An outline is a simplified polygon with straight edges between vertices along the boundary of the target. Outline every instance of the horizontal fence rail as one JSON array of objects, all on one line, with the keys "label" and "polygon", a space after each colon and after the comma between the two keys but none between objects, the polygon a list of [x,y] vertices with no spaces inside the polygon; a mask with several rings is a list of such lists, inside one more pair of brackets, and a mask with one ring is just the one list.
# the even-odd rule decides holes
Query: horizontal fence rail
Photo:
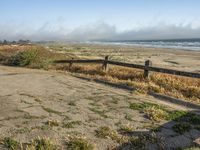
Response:
[{"label": "horizontal fence rail", "polygon": [[148,69],[149,71],[158,72],[162,73],[175,75],[182,76],[191,77],[196,78],[200,78],[200,74],[196,73],[181,71],[180,71],[169,69],[154,67],[149,67]]},{"label": "horizontal fence rail", "polygon": [[175,75],[189,77],[196,78],[200,78],[200,74],[198,73],[196,73],[181,71],[171,69],[167,69],[163,68],[155,67],[152,66],[152,62],[149,60],[145,61],[145,65],[135,64],[129,63],[125,63],[116,61],[108,60],[108,56],[106,56],[105,59],[101,59],[85,60],[72,59],[70,60],[58,60],[53,62],[56,63],[69,63],[71,67],[73,63],[98,63],[102,64],[102,68],[106,70],[107,70],[107,66],[108,64],[120,66],[132,68],[140,69],[144,70],[144,78],[148,78],[151,71],[152,72],[158,72],[162,73]]},{"label": "horizontal fence rail", "polygon": [[126,63],[114,61],[108,61],[108,64],[121,66],[125,67],[134,68],[141,69],[145,69],[145,66],[144,65],[134,64]]},{"label": "horizontal fence rail", "polygon": [[54,63],[102,63],[105,61],[101,59],[91,60],[77,60],[73,59],[71,60],[62,60],[54,61]]}]

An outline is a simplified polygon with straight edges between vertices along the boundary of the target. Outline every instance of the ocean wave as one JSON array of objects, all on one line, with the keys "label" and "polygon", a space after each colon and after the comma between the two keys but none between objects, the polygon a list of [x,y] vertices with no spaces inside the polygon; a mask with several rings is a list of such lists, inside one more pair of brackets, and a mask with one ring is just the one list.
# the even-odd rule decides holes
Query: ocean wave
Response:
[{"label": "ocean wave", "polygon": [[181,49],[185,50],[189,50],[200,51],[200,40],[190,40],[192,39],[187,40],[183,39],[185,40],[164,40],[148,41],[107,41],[101,42],[97,41],[95,42],[93,41],[92,43],[100,44],[104,44],[121,45],[126,45],[133,46],[146,47],[163,48]]}]

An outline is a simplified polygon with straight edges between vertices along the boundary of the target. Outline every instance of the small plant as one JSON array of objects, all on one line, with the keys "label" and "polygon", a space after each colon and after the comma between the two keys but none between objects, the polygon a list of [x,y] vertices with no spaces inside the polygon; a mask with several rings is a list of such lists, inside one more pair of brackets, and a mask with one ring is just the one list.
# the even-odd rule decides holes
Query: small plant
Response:
[{"label": "small plant", "polygon": [[20,148],[20,143],[19,143],[14,139],[10,137],[8,137],[4,138],[2,141],[1,139],[1,144],[5,146],[7,148],[12,149],[10,150],[15,150]]},{"label": "small plant", "polygon": [[120,99],[113,98],[112,99],[111,103],[116,104],[118,104],[119,100]]},{"label": "small plant", "polygon": [[59,126],[59,122],[56,120],[49,120],[44,124],[51,126],[51,127],[55,126]]},{"label": "small plant", "polygon": [[134,128],[132,126],[128,125],[123,125],[120,127],[120,131],[127,133],[133,132],[134,130]]},{"label": "small plant", "polygon": [[153,134],[153,133],[151,134],[141,134],[137,136],[133,136],[129,137],[128,141],[129,142],[125,143],[129,149],[143,150],[147,149],[146,146],[147,145],[151,143],[153,144],[154,143],[158,143],[158,141],[160,145],[163,142],[157,138],[156,134]]},{"label": "small plant", "polygon": [[118,142],[119,143],[127,142],[128,140],[128,138],[124,136],[119,135],[116,131],[113,130],[108,127],[104,126],[105,127],[100,127],[100,128],[96,130],[96,136],[100,138],[109,138]]},{"label": "small plant", "polygon": [[28,133],[32,130],[26,127],[24,128],[22,128],[16,131],[16,132],[21,134],[26,133]]},{"label": "small plant", "polygon": [[51,128],[51,126],[47,125],[43,125],[39,127],[38,128],[45,131],[52,129]]},{"label": "small plant", "polygon": [[31,144],[27,146],[26,150],[59,150],[59,146],[55,145],[49,138],[41,138],[39,137],[35,139],[31,142]]},{"label": "small plant", "polygon": [[175,124],[172,128],[174,131],[180,134],[184,134],[185,132],[189,132],[191,128],[190,124],[186,123],[177,123],[179,124]]},{"label": "small plant", "polygon": [[142,150],[145,149],[145,145],[146,147],[144,139],[142,139],[139,137],[132,137],[131,139],[130,137],[128,144],[129,144],[131,148],[138,149]]},{"label": "small plant", "polygon": [[113,137],[111,136],[118,134],[112,130],[108,127],[104,126],[105,127],[100,127],[97,131],[96,129],[96,133],[97,137],[104,138],[111,137],[109,136]]},{"label": "small plant", "polygon": [[131,109],[136,110],[142,111],[143,110],[150,107],[153,107],[157,109],[164,109],[163,106],[158,105],[153,103],[145,102],[141,103],[131,103],[130,106]]},{"label": "small plant", "polygon": [[150,129],[152,130],[150,131],[155,132],[161,132],[162,128],[160,127],[154,127]]},{"label": "small plant", "polygon": [[200,115],[195,114],[191,114],[190,121],[192,124],[196,125],[200,125]]},{"label": "small plant", "polygon": [[28,113],[24,114],[23,118],[24,116],[24,119],[38,119],[40,117],[29,115],[31,114]]},{"label": "small plant", "polygon": [[74,137],[68,137],[66,141],[67,149],[70,150],[93,150],[95,149],[95,145],[91,143],[84,137],[72,136]]},{"label": "small plant", "polygon": [[169,120],[178,121],[182,118],[188,114],[188,112],[184,111],[179,111],[175,110],[177,111],[173,111],[169,113],[166,119]]},{"label": "small plant", "polygon": [[76,105],[75,101],[71,101],[67,104],[71,106],[76,106]]},{"label": "small plant", "polygon": [[63,127],[68,128],[73,128],[77,125],[81,125],[81,121],[73,121],[65,123],[64,123]]},{"label": "small plant", "polygon": [[151,107],[144,109],[144,111],[149,119],[153,121],[159,122],[166,119],[166,118],[168,114],[167,112],[161,109],[157,108],[154,106],[152,107]]},{"label": "small plant", "polygon": [[125,117],[125,119],[129,121],[133,121],[133,116],[129,114],[126,114]]}]

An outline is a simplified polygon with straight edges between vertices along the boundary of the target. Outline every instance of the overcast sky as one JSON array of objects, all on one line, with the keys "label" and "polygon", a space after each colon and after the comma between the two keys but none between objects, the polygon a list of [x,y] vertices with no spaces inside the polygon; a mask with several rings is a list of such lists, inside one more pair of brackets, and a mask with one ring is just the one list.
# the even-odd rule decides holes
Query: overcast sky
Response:
[{"label": "overcast sky", "polygon": [[194,38],[200,38],[200,0],[0,0],[0,40],[6,39],[9,40],[28,39],[33,40],[60,40],[79,41],[103,39],[110,40],[125,40],[148,39]]}]

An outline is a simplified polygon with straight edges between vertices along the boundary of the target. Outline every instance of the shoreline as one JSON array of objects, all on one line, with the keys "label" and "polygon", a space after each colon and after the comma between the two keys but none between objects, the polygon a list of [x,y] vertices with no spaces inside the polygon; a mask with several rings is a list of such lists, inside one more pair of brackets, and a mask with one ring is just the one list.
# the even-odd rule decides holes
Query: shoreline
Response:
[{"label": "shoreline", "polygon": [[173,50],[177,50],[189,52],[196,52],[200,53],[200,50],[184,49],[185,48],[181,49],[182,48],[168,47],[151,46],[139,45],[129,44],[117,43],[113,44],[115,43],[108,43],[104,42],[106,43],[102,42],[103,43],[99,42],[80,42],[74,43],[72,44],[84,44],[88,45],[86,44],[93,45],[108,46],[115,46],[126,47],[141,48],[148,48],[146,49],[151,48],[160,49]]}]

